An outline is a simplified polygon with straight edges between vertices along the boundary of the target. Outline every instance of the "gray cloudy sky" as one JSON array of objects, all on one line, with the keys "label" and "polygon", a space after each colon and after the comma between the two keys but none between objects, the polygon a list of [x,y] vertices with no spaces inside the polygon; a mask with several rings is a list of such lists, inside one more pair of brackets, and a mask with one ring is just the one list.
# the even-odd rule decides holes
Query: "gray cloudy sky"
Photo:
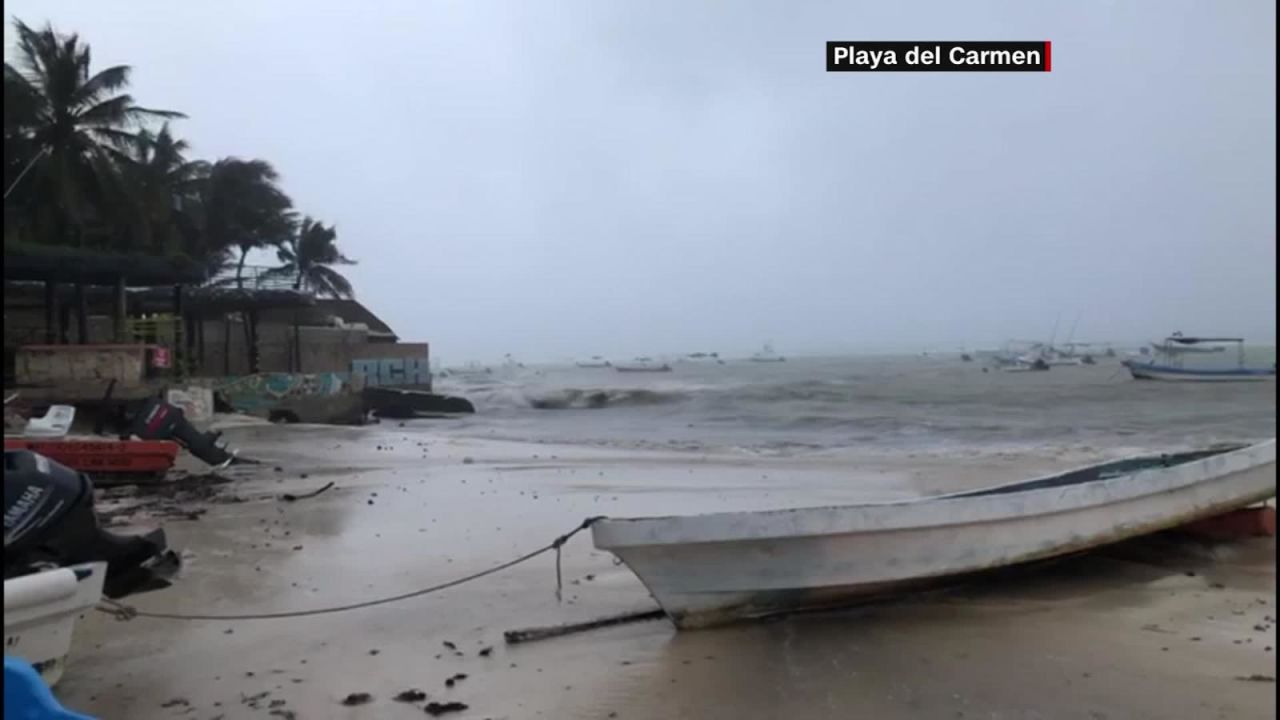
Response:
[{"label": "gray cloudy sky", "polygon": [[[1065,329],[1080,314],[1078,338],[1145,339],[1170,331],[1241,333],[1262,343],[1275,339],[1275,3],[1132,0],[1077,2],[592,2],[62,2],[22,0],[5,5],[11,15],[84,35],[98,64],[132,63],[139,102],[190,114],[178,127],[199,155],[261,157],[276,163],[300,209],[338,226],[340,242],[361,264],[349,270],[360,298],[407,339],[428,340],[445,361],[488,360],[510,352],[527,359],[694,350],[750,351],[769,338],[784,352],[971,346],[1048,335],[1059,314]],[[825,40],[899,40],[1053,40],[1052,74],[826,74]]]}]

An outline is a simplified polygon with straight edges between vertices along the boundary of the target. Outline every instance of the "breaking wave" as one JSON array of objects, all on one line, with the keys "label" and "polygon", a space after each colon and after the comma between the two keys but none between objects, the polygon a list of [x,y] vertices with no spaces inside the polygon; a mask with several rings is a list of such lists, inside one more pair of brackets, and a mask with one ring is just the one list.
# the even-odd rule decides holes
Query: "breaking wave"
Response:
[{"label": "breaking wave", "polygon": [[528,405],[534,409],[547,410],[570,409],[598,409],[622,407],[639,407],[680,403],[690,399],[686,392],[639,389],[576,389],[570,388],[546,392],[538,395],[527,397]]}]

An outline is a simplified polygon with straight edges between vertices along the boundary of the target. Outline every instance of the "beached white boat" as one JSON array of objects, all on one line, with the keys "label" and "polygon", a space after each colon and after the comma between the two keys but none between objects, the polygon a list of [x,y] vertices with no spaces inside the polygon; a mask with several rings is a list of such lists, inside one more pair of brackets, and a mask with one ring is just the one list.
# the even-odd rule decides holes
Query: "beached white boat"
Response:
[{"label": "beached white boat", "polygon": [[679,628],[695,628],[782,612],[849,605],[859,599],[971,573],[1068,554],[1182,524],[1260,502],[1276,494],[1275,439],[1257,444],[1109,462],[1059,474],[972,491],[905,501],[771,511],[724,513],[695,516],[600,520],[592,526],[595,545],[616,555],[636,574]]},{"label": "beached white boat", "polygon": [[49,570],[4,580],[4,631],[6,656],[20,657],[35,667],[49,686],[55,684],[63,674],[76,623],[89,610],[101,600],[107,568],[105,561]]}]

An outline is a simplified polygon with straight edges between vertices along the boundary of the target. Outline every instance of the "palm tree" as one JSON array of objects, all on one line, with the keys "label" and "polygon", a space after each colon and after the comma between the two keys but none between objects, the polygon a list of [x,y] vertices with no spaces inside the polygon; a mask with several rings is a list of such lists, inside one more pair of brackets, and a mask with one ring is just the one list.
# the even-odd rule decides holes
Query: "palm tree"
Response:
[{"label": "palm tree", "polygon": [[277,186],[278,174],[267,161],[224,158],[213,165],[203,183],[202,197],[203,235],[206,246],[211,249],[238,249],[240,253],[236,268],[235,283],[237,288],[243,288],[243,272],[247,254],[253,249],[284,243],[293,235],[295,225],[291,199]]},{"label": "palm tree", "polygon": [[135,144],[130,153],[122,153],[118,158],[136,213],[137,234],[142,248],[166,254],[182,252],[197,259],[206,259],[215,249],[207,248],[199,231],[199,224],[202,220],[201,191],[209,174],[209,164],[203,161],[186,159],[184,155],[189,147],[185,140],[174,138],[167,123],[155,134],[145,130],[138,133]]},{"label": "palm tree", "polygon": [[338,265],[353,265],[357,263],[342,254],[336,245],[336,228],[331,225],[327,227],[308,216],[303,218],[295,235],[277,249],[277,257],[284,264],[270,272],[275,275],[292,277],[294,290],[308,290],[317,294],[338,298],[352,298],[354,294],[351,282],[331,266]]},{"label": "palm tree", "polygon": [[[104,200],[110,184],[118,181],[112,153],[137,142],[134,130],[155,119],[184,117],[179,113],[138,107],[131,96],[123,92],[129,83],[130,66],[119,65],[91,74],[90,48],[75,35],[60,35],[49,25],[38,31],[15,19],[14,26],[18,36],[16,65],[5,62],[5,113],[6,177],[9,181],[13,165],[32,166],[29,187],[19,203],[40,230],[46,230],[56,242],[83,239],[85,228],[93,220],[109,220],[112,210]],[[8,156],[11,147],[20,155]]]}]

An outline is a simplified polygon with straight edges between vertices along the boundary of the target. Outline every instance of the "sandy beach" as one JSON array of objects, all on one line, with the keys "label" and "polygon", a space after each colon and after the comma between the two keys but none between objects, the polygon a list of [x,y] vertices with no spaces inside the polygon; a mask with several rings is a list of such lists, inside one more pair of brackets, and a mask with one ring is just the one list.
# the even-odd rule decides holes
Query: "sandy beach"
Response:
[{"label": "sandy beach", "polygon": [[[58,690],[67,704],[105,718],[388,718],[424,716],[422,705],[394,701],[400,691],[420,688],[430,701],[466,703],[458,718],[1264,718],[1275,717],[1275,542],[1259,539],[1218,545],[1162,536],[944,591],[849,611],[806,615],[715,630],[677,634],[666,621],[655,621],[515,646],[503,645],[503,630],[578,621],[654,606],[639,582],[582,534],[564,548],[564,602],[555,600],[554,559],[549,555],[462,587],[389,605],[326,616],[248,621],[119,620],[94,612],[79,626],[70,666]],[[913,496],[1019,478],[1097,459],[1103,454],[824,453],[772,458],[739,454],[578,447],[441,436],[428,421],[352,428],[243,424],[226,430],[231,443],[263,464],[234,467],[197,520],[157,517],[188,561],[174,587],[130,599],[141,610],[186,613],[272,612],[342,604],[409,591],[487,568],[545,544],[586,517],[776,507]],[[312,491],[331,480],[335,488],[311,499],[283,503],[279,495]],[[343,706],[350,693],[369,693],[367,705]]]}]

